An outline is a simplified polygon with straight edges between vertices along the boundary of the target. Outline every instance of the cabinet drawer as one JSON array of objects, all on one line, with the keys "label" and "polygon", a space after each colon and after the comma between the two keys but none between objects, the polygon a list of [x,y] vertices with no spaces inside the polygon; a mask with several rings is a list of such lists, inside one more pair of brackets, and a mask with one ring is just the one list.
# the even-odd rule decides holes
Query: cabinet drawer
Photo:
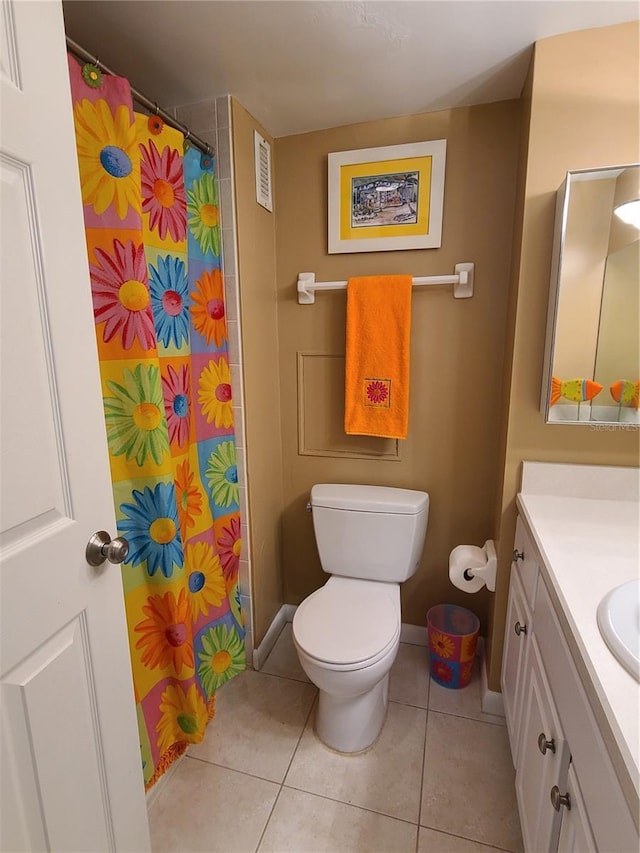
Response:
[{"label": "cabinet drawer", "polygon": [[580,680],[544,581],[540,578],[536,595],[534,633],[541,653],[549,685],[571,752],[572,762],[579,780],[591,826],[598,850],[619,853],[638,850],[638,834],[585,692]]},{"label": "cabinet drawer", "polygon": [[523,588],[528,606],[533,610],[539,569],[537,553],[520,517],[517,518],[514,546],[514,558],[518,555],[517,559],[514,559],[512,564],[515,567]]}]

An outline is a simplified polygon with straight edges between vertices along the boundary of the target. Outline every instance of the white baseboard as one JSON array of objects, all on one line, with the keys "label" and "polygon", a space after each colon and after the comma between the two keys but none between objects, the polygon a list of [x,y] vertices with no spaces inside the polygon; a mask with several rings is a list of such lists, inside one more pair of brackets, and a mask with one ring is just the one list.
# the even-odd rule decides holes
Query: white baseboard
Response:
[{"label": "white baseboard", "polygon": [[175,772],[178,766],[184,759],[187,753],[185,752],[176,759],[166,771],[146,793],[146,805],[148,809],[157,798],[166,784],[168,780]]},{"label": "white baseboard", "polygon": [[260,670],[265,661],[272,649],[285,624],[293,619],[293,615],[296,608],[294,605],[283,604],[277,613],[258,647],[253,649],[253,669]]},{"label": "white baseboard", "polygon": [[[253,652],[253,668],[259,670],[266,660],[286,622],[292,622],[297,606],[290,604],[283,604],[270,625],[261,643]],[[427,646],[427,633],[426,626],[421,626],[402,623],[401,627],[400,642],[414,645]]]},{"label": "white baseboard", "polygon": [[[259,670],[265,662],[285,624],[292,621],[297,605],[283,604],[270,625],[261,643],[253,652],[253,666],[255,670]],[[478,652],[481,659],[481,707],[483,712],[498,716],[505,716],[502,693],[489,690],[483,639],[479,637]],[[426,625],[422,626],[402,623],[399,642],[426,647],[428,642]]]},{"label": "white baseboard", "polygon": [[422,626],[403,623],[401,625],[400,642],[415,645],[426,647],[428,643],[427,630],[426,624]]},{"label": "white baseboard", "polygon": [[503,697],[502,693],[490,690],[488,687],[488,678],[486,666],[486,656],[483,644],[481,659],[481,708],[484,713],[505,717]]}]

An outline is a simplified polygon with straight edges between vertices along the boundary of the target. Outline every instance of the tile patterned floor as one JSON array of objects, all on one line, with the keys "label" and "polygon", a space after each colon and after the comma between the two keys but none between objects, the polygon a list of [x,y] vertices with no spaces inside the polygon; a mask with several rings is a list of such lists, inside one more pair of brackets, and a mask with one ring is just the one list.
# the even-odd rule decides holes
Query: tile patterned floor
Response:
[{"label": "tile patterned floor", "polygon": [[298,664],[289,623],[283,630],[261,672],[246,671],[216,693],[216,715],[203,743],[190,749],[149,806],[153,851],[232,853],[448,853],[494,853],[499,850],[521,853],[522,844],[514,790],[514,773],[503,719],[481,712],[479,666],[470,685],[462,690],[447,690],[429,680],[426,648],[402,643],[392,670],[388,715],[380,738],[370,750],[357,756],[345,756],[327,749],[315,736],[313,728],[317,691]]}]

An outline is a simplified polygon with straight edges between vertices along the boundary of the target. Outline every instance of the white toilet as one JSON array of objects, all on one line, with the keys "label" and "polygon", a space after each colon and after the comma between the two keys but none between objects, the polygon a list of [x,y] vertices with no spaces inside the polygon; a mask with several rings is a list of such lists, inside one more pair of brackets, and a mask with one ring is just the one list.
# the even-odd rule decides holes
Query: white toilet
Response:
[{"label": "white toilet", "polygon": [[398,651],[401,621],[399,584],[413,575],[418,568],[427,527],[429,496],[424,492],[385,487],[335,484],[321,484],[312,486],[310,503],[317,545],[323,570],[331,576],[325,585],[305,599],[296,610],[293,620],[293,637],[302,668],[320,691],[315,730],[323,742],[337,751],[352,753],[366,749],[376,740],[383,726],[388,700],[389,671]]}]

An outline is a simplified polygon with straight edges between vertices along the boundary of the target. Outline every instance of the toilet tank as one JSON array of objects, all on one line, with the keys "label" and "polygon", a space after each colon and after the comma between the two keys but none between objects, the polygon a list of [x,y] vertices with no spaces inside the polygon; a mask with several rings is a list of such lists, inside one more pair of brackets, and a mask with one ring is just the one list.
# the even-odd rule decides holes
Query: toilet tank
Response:
[{"label": "toilet tank", "polygon": [[332,575],[399,583],[413,575],[417,569],[421,558],[427,526],[429,497],[425,492],[377,486],[334,484],[319,484],[312,487],[310,500],[316,541],[323,570]]}]

